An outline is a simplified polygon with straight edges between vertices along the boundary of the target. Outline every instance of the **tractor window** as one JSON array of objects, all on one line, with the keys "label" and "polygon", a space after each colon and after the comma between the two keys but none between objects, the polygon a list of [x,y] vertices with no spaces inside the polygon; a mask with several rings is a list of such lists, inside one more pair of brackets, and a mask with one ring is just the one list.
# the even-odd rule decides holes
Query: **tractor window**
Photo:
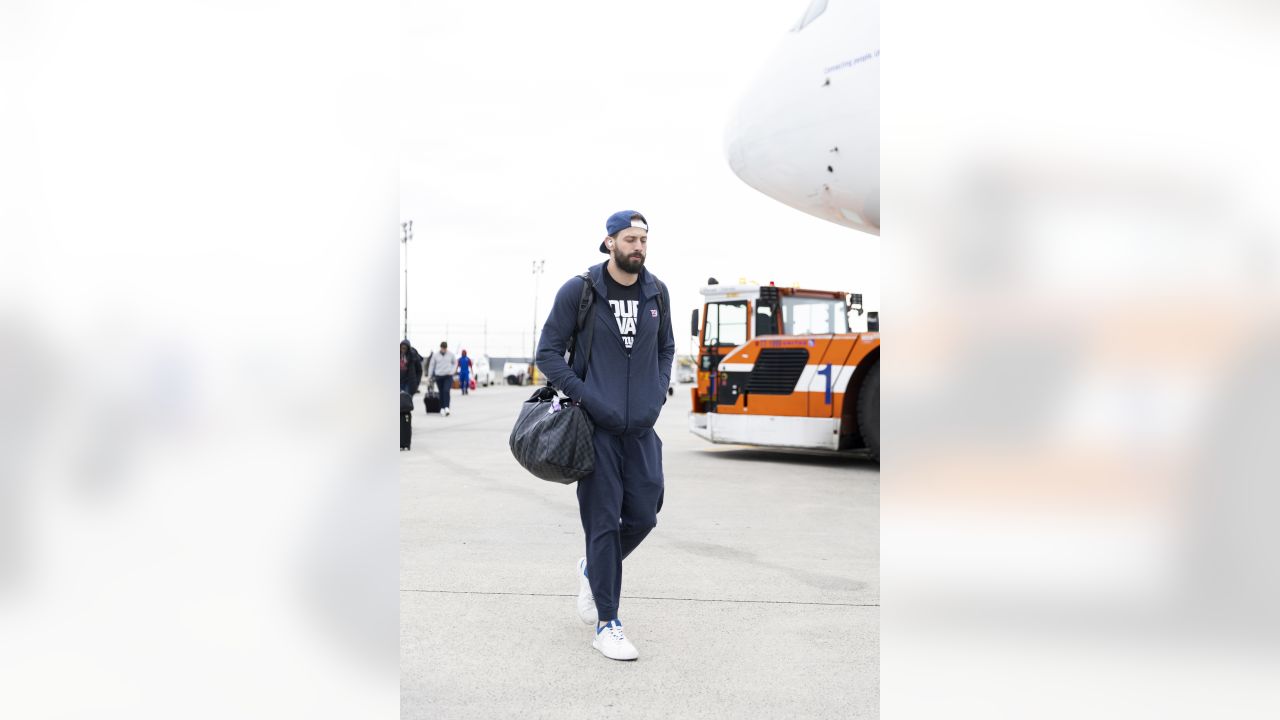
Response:
[{"label": "tractor window", "polygon": [[785,333],[791,335],[847,333],[849,329],[846,306],[842,300],[831,298],[815,298],[787,297],[783,300],[783,316]]},{"label": "tractor window", "polygon": [[747,301],[737,301],[734,302],[708,303],[706,310],[706,322],[704,340],[705,346],[724,346],[735,347],[747,342]]},{"label": "tractor window", "polygon": [[778,334],[773,308],[770,305],[757,305],[756,312],[756,336]]}]

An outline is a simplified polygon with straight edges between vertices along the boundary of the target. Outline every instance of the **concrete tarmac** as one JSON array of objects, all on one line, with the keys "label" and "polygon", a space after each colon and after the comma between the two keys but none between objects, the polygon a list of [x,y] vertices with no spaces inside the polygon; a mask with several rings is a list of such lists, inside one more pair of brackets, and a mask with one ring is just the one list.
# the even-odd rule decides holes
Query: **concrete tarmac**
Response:
[{"label": "concrete tarmac", "polygon": [[625,563],[619,616],[641,656],[634,662],[611,661],[592,648],[593,628],[577,619],[575,564],[585,552],[574,487],[538,480],[515,463],[506,444],[510,429],[531,388],[503,386],[480,389],[465,397],[453,391],[453,416],[425,415],[415,395],[413,450],[401,454],[401,716],[414,719],[497,718],[871,718],[879,716],[879,467],[868,460],[709,444],[687,431],[688,386],[678,386],[656,425],[664,444],[666,494],[657,527]]}]

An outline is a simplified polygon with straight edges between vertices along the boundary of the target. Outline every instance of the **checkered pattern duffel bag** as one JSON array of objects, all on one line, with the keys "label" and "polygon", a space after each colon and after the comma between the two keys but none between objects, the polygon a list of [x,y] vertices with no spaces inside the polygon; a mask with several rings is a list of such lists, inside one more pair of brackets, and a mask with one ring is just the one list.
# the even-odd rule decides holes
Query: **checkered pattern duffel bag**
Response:
[{"label": "checkered pattern duffel bag", "polygon": [[509,444],[514,457],[529,472],[542,479],[566,484],[570,484],[590,474],[594,467],[593,424],[585,411],[568,399],[559,398],[553,388],[543,386],[530,399],[523,403],[517,420],[510,435]]}]

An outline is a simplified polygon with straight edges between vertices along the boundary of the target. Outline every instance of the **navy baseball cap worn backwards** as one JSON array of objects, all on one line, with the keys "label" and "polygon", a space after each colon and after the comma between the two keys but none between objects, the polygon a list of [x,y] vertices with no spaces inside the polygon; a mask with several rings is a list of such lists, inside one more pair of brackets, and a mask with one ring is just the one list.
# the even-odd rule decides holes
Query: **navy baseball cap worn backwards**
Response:
[{"label": "navy baseball cap worn backwards", "polygon": [[[647,232],[648,228],[647,222],[643,215],[635,211],[630,210],[618,211],[610,216],[606,222],[607,235],[614,235],[620,231],[629,227],[635,227],[643,229]],[[602,254],[609,252],[603,240],[598,248]]]}]

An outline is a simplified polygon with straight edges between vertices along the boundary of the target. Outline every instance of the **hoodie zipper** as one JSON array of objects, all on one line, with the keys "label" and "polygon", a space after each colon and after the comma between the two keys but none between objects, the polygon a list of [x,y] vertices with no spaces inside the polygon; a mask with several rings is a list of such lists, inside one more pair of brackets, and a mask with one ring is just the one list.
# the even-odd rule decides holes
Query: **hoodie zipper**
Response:
[{"label": "hoodie zipper", "polygon": [[[623,435],[629,430],[630,420],[631,369],[630,365],[631,355],[635,348],[628,352],[619,334],[616,338],[617,346],[626,357],[627,369],[627,376],[626,389],[624,393],[624,422]],[[639,316],[644,308],[643,304],[647,299],[641,285],[639,309],[637,319],[637,329],[635,342],[639,343],[641,334],[639,330]],[[660,333],[660,327],[655,332],[655,345],[656,343],[656,333]],[[606,267],[602,272],[608,272]],[[607,299],[607,292],[604,297]]]},{"label": "hoodie zipper", "polygon": [[630,421],[629,404],[631,392],[631,358],[634,352],[639,349],[642,334],[640,330],[640,319],[643,315],[644,306],[643,303],[647,300],[643,293],[643,288],[641,288],[640,301],[637,307],[637,316],[636,320],[637,324],[636,333],[633,347],[630,351],[626,351],[627,363],[627,376],[625,405],[626,413],[624,417],[624,435],[629,429]]},{"label": "hoodie zipper", "polygon": [[[626,351],[627,363],[627,376],[625,405],[626,413],[624,417],[624,435],[629,429],[630,421],[629,404],[631,392],[631,357],[639,348],[641,341],[642,334],[640,330],[640,319],[643,315],[644,306],[643,303],[648,299],[644,296],[642,288],[637,314],[637,327],[635,339],[633,347],[630,351]],[[657,341],[656,338],[661,328],[655,329],[655,346]]]}]

